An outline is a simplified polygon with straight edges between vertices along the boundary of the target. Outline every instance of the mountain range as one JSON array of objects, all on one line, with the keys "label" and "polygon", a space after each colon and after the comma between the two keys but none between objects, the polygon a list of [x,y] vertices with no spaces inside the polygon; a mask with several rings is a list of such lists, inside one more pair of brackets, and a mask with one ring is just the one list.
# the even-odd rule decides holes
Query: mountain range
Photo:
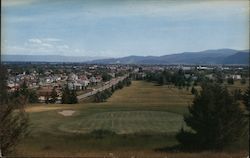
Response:
[{"label": "mountain range", "polygon": [[198,52],[186,52],[177,54],[173,54],[160,56],[130,56],[119,58],[102,59],[98,60],[94,60],[88,63],[107,64],[159,64],[241,64],[245,65],[249,64],[249,50],[245,50],[241,51],[230,49],[220,49],[218,50],[209,50]]},{"label": "mountain range", "polygon": [[2,55],[2,61],[13,62],[80,62],[92,64],[236,64],[249,65],[249,50],[241,50],[243,51],[238,50],[228,49],[219,49],[217,50],[207,50],[199,52],[186,52],[175,54],[166,55],[160,56],[130,56],[119,58],[109,58],[105,59],[100,57],[85,57],[69,56],[47,55]]},{"label": "mountain range", "polygon": [[85,62],[95,60],[103,58],[101,57],[90,57],[84,56],[86,57],[80,56],[71,56],[53,55],[2,55],[2,61],[9,62]]}]

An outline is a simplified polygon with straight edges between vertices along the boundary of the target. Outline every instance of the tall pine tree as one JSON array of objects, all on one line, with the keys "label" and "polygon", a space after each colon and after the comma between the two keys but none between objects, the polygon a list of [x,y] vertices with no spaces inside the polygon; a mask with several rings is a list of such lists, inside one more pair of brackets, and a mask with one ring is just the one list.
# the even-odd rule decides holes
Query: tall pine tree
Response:
[{"label": "tall pine tree", "polygon": [[182,129],[177,135],[177,138],[182,145],[187,148],[198,149],[221,149],[237,140],[239,138],[246,127],[246,121],[242,110],[239,105],[235,100],[229,93],[227,89],[217,84],[206,84],[202,86],[202,90],[199,95],[196,96],[192,104],[189,108],[189,114],[184,117],[186,124],[193,130],[186,131]]}]

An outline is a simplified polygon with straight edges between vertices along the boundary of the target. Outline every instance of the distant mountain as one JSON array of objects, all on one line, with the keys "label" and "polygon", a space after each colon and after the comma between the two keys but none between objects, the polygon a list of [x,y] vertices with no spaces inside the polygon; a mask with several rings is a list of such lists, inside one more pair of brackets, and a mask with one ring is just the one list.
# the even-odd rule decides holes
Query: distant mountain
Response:
[{"label": "distant mountain", "polygon": [[230,56],[226,57],[223,61],[224,64],[237,64],[241,63],[242,64],[249,64],[249,51],[247,52],[239,52]]},{"label": "distant mountain", "polygon": [[52,55],[2,55],[2,61],[15,62],[85,62],[93,60],[101,59],[101,57],[88,57],[70,56]]},{"label": "distant mountain", "polygon": [[249,64],[249,50],[242,51],[230,49],[219,49],[217,50],[209,50],[198,52],[186,52],[177,54],[173,54],[160,56],[130,56],[119,58],[110,58],[106,59],[99,57],[84,57],[74,56],[42,55],[2,55],[2,61],[12,61],[31,62],[29,61],[36,62],[81,62],[93,64],[242,64],[246,65]]},{"label": "distant mountain", "polygon": [[230,49],[220,49],[218,50],[209,50],[198,52],[187,52],[176,54],[167,55],[161,56],[131,56],[119,58],[102,59],[98,60],[94,60],[88,63],[111,64],[118,64],[116,63],[125,64],[248,64],[249,62],[249,50],[245,51],[241,51]]}]

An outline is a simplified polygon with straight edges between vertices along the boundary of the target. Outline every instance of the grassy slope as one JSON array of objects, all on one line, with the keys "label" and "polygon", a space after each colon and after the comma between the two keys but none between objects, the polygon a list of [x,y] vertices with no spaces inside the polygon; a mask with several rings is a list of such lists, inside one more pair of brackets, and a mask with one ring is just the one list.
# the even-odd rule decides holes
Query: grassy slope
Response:
[{"label": "grassy slope", "polygon": [[[87,103],[72,105],[34,105],[26,109],[30,114],[32,128],[30,136],[19,145],[16,154],[21,155],[46,156],[78,156],[105,155],[109,152],[124,154],[126,155],[127,151],[132,154],[147,153],[154,155],[161,154],[154,152],[154,149],[169,146],[175,145],[177,142],[174,137],[175,132],[183,125],[182,115],[187,112],[187,105],[190,104],[193,96],[185,90],[179,90],[175,88],[170,88],[166,86],[156,86],[151,83],[136,81],[135,80],[131,86],[115,92],[107,102],[103,103]],[[124,135],[107,136],[101,139],[97,139],[86,133],[92,130],[101,128],[111,130]],[[65,117],[57,113],[64,109],[69,109],[77,111],[73,116]],[[130,134],[135,132],[143,133],[145,134]]]}]

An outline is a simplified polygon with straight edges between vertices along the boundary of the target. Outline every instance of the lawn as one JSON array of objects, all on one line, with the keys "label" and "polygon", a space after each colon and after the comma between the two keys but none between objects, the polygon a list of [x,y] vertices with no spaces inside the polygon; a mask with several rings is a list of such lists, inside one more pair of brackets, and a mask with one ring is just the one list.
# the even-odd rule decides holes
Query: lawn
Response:
[{"label": "lawn", "polygon": [[[26,109],[30,116],[31,124],[31,131],[29,136],[21,142],[14,154],[21,156],[107,156],[110,152],[122,155],[126,153],[142,154],[156,155],[160,156],[165,153],[156,152],[155,149],[173,146],[178,143],[175,137],[176,132],[182,127],[186,128],[183,119],[183,114],[187,113],[187,106],[191,104],[193,97],[189,91],[166,86],[158,86],[148,82],[138,81],[133,81],[132,85],[117,91],[105,103],[83,103],[71,105],[45,104],[29,105]],[[100,137],[98,137],[91,131],[100,129],[112,131],[116,133],[108,132]],[[72,116],[64,116],[58,113],[64,110],[71,110],[75,111]]]}]

